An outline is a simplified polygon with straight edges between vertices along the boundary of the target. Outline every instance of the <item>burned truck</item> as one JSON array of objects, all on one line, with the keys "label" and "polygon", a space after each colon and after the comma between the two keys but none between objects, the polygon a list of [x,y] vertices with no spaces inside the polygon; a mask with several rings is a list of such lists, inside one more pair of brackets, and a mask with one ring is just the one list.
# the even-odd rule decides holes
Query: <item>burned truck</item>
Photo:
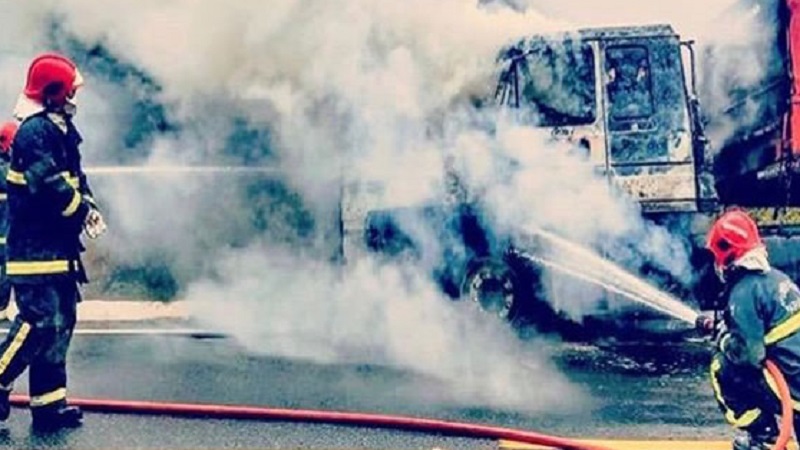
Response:
[{"label": "burned truck", "polygon": [[[706,224],[718,209],[708,149],[694,89],[693,44],[682,41],[669,25],[592,29],[523,39],[504,49],[499,56],[496,91],[485,108],[528,117],[526,124],[548,132],[553,140],[570,143],[609,183],[636,200],[643,215],[653,223],[697,232],[686,239],[695,243],[697,265],[703,265],[702,237]],[[431,275],[450,298],[469,300],[513,323],[556,331],[586,329],[673,331],[667,318],[626,302],[602,302],[589,314],[582,314],[580,324],[563,314],[552,301],[553,278],[559,276],[527,256],[548,244],[532,240],[524,251],[516,246],[515,237],[498,232],[482,213],[479,201],[411,208],[373,208],[366,210],[362,237],[371,251],[390,256],[413,254],[414,247],[422,245],[405,226],[412,216],[424,218],[442,251],[439,265],[431,268]],[[702,291],[681,283],[653,269],[636,267],[676,289],[684,299]]]}]

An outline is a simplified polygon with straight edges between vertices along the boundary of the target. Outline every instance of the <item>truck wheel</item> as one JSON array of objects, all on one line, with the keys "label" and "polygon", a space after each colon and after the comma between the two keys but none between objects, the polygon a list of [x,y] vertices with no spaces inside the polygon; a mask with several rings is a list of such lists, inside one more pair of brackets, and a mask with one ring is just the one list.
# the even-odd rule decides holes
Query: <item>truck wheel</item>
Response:
[{"label": "truck wheel", "polygon": [[505,320],[513,320],[517,309],[516,300],[518,289],[517,277],[511,268],[503,261],[491,259],[484,259],[473,262],[466,272],[461,288],[462,297],[467,300],[473,302],[483,310]]}]

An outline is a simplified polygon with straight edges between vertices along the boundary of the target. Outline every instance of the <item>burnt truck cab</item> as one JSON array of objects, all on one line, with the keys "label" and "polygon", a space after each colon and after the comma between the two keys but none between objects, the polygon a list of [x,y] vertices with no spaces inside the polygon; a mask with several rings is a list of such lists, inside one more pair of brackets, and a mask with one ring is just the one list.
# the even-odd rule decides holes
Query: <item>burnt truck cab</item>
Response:
[{"label": "burnt truck cab", "polygon": [[[683,42],[669,25],[592,29],[523,39],[502,50],[497,61],[497,85],[490,105],[534,127],[548,130],[553,140],[571,142],[609,183],[637,201],[644,216],[658,223],[680,223],[681,229],[696,229],[698,234],[704,232],[708,216],[716,206],[716,197],[706,153],[707,144],[698,116],[697,100],[694,94],[694,55],[691,43]],[[471,299],[482,307],[516,323],[530,324],[558,331],[582,329],[590,322],[594,331],[602,329],[601,323],[615,333],[636,330],[660,334],[686,330],[664,316],[628,302],[601,302],[577,324],[552,301],[555,279],[561,277],[521,256],[509,237],[498,233],[483,217],[478,203],[462,203],[403,208],[373,207],[360,211],[366,249],[391,257],[412,255],[425,244],[417,238],[421,221],[415,219],[415,231],[404,227],[404,216],[424,217],[427,236],[435,236],[443,265],[431,268],[431,275],[452,299]],[[688,60],[692,70],[684,70]]]},{"label": "burnt truck cab", "polygon": [[504,52],[500,63],[507,66],[501,73],[496,94],[498,104],[533,115],[534,126],[549,128],[554,138],[566,140],[583,148],[600,173],[638,201],[644,214],[708,211],[714,209],[716,197],[706,153],[706,141],[698,119],[697,103],[693,88],[693,67],[688,73],[683,69],[687,54],[692,65],[692,43],[683,42],[669,25],[582,30],[559,37],[536,37],[521,41]]}]

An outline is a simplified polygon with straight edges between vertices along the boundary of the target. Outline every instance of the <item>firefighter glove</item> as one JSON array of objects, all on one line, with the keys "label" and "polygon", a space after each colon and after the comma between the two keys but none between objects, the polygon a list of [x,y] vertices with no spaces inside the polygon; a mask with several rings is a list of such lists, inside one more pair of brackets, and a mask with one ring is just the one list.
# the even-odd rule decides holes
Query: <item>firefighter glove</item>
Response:
[{"label": "firefighter glove", "polygon": [[91,209],[86,218],[84,225],[84,231],[89,239],[96,239],[106,231],[107,227],[101,213],[95,209]]}]

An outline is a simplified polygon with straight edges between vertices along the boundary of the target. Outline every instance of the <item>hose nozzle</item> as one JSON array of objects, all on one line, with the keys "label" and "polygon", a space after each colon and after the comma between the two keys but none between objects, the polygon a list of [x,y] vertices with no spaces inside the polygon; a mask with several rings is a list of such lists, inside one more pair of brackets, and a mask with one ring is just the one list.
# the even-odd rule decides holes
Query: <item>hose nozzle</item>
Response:
[{"label": "hose nozzle", "polygon": [[713,317],[705,315],[700,314],[697,318],[695,322],[695,328],[700,332],[706,334],[711,334],[714,330],[714,321]]}]

